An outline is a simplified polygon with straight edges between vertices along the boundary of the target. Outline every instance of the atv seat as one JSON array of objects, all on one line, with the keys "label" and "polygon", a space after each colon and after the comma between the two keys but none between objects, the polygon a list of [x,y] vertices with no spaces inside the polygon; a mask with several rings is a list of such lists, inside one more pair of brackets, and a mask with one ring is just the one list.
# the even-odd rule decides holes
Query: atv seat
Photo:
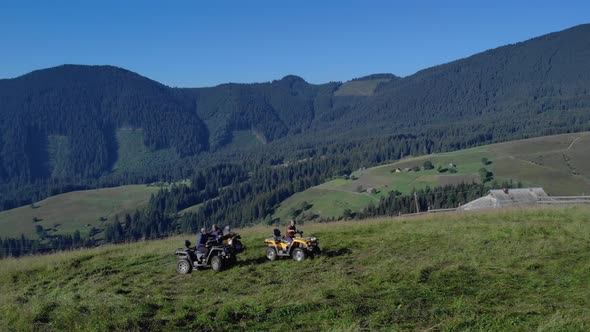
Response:
[{"label": "atv seat", "polygon": [[279,242],[283,242],[285,237],[281,236],[281,233],[279,229],[275,228],[274,230],[273,228],[273,240]]}]

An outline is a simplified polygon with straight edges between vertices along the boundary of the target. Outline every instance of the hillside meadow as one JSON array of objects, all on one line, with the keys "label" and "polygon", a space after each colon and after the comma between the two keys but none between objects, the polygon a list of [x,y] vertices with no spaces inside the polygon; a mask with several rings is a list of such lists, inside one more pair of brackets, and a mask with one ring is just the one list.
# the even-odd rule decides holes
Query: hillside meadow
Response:
[{"label": "hillside meadow", "polygon": [[258,226],[240,230],[247,249],[239,258],[238,265],[219,273],[207,270],[181,275],[176,273],[174,252],[189,235],[159,240],[0,261],[0,331],[88,331],[287,330],[296,329],[308,331],[410,330],[575,331],[590,330],[590,244],[587,239],[590,228],[590,207],[573,207],[516,209],[481,213],[447,214],[301,225],[306,235],[318,236],[324,255],[299,263],[289,260],[270,262],[265,261],[263,239],[271,234],[272,226]]},{"label": "hillside meadow", "polygon": [[50,234],[72,234],[77,230],[86,235],[92,227],[102,229],[107,221],[112,223],[117,215],[122,218],[127,212],[131,214],[138,208],[147,204],[151,195],[156,193],[163,188],[159,186],[137,185],[128,185],[116,187],[71,192],[50,197],[34,204],[0,212],[0,229],[3,236],[17,237],[23,234],[29,237],[35,237],[35,226],[40,226]]},{"label": "hillside meadow", "polygon": [[[590,152],[590,132],[576,133],[539,137],[483,146],[450,152],[405,158],[393,163],[358,170],[352,173],[348,179],[336,178],[296,194],[282,202],[272,217],[288,220],[292,211],[298,209],[303,201],[311,205],[307,213],[312,213],[324,218],[340,218],[345,210],[360,211],[371,203],[377,205],[381,197],[386,196],[394,189],[404,194],[410,194],[415,190],[464,183],[481,183],[479,170],[484,167],[494,175],[491,181],[520,183],[524,186],[534,186],[543,187],[549,195],[582,195],[590,193],[590,159],[586,157]],[[436,169],[413,171],[406,171],[406,169],[421,168],[427,160],[435,166],[441,165],[441,173]],[[489,162],[486,166],[482,162],[483,157]],[[450,164],[456,165],[451,172]]]}]

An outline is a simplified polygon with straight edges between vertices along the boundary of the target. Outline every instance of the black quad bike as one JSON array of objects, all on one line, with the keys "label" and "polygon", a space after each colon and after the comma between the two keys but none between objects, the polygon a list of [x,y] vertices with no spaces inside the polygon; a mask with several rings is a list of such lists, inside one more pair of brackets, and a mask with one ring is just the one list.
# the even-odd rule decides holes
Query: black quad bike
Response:
[{"label": "black quad bike", "polygon": [[215,240],[208,241],[206,247],[208,251],[207,253],[200,251],[194,246],[191,247],[191,241],[185,240],[185,248],[180,248],[175,251],[177,262],[176,271],[181,274],[186,274],[203,267],[211,266],[212,270],[218,272],[236,263],[237,259],[237,254],[243,251],[244,247],[239,239],[241,235],[234,233],[230,233]]}]

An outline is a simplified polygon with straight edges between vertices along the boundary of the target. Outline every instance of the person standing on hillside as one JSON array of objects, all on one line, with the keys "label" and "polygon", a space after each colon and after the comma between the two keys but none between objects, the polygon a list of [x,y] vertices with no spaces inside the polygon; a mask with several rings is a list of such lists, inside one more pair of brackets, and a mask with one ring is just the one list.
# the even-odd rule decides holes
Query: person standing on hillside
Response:
[{"label": "person standing on hillside", "polygon": [[296,226],[296,221],[295,219],[291,219],[290,224],[287,226],[286,231],[285,240],[289,241],[287,242],[292,242],[293,238],[295,235],[297,231]]}]

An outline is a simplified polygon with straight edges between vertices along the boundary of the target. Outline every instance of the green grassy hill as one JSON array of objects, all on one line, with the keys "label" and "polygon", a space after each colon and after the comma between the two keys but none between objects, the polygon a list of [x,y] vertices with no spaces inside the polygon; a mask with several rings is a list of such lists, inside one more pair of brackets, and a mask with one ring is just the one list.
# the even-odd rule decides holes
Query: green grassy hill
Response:
[{"label": "green grassy hill", "polygon": [[[17,237],[21,234],[28,236],[35,236],[35,226],[40,225],[51,234],[70,234],[78,230],[83,234],[87,234],[92,227],[102,228],[106,222],[112,222],[116,215],[121,215],[127,213],[132,213],[140,206],[147,203],[151,194],[156,193],[161,187],[142,185],[128,185],[118,187],[72,192],[51,197],[36,203],[32,206],[27,206],[0,212],[0,230],[2,230],[2,236]],[[107,219],[101,222],[100,218]]]},{"label": "green grassy hill", "polygon": [[[48,234],[70,234],[77,230],[86,235],[93,226],[101,230],[105,224],[114,220],[115,216],[133,212],[138,208],[147,203],[151,194],[156,194],[160,186],[132,185],[123,186],[93,190],[77,191],[54,196],[35,203],[33,207],[29,205],[5,211],[0,211],[0,235],[8,237],[17,237],[22,234],[33,238],[36,234],[35,226],[42,226]],[[156,168],[176,162],[180,159],[177,153],[172,149],[151,150],[144,143],[144,133],[143,129],[121,128],[116,131],[116,136],[118,148],[117,155],[117,160],[113,167],[114,173],[134,172],[141,173],[143,168]],[[49,139],[50,163],[52,174],[57,177],[65,177],[65,170],[70,154],[69,140],[64,136],[54,136]]]},{"label": "green grassy hill", "polygon": [[379,84],[390,81],[392,79],[383,78],[379,79],[373,79],[363,80],[349,81],[344,83],[334,92],[334,96],[372,96],[375,90]]},{"label": "green grassy hill", "polygon": [[416,218],[402,218],[303,225],[306,235],[319,236],[324,252],[322,256],[299,263],[289,260],[266,262],[263,256],[263,239],[271,233],[271,227],[245,229],[240,232],[248,249],[239,259],[239,265],[217,274],[209,269],[186,275],[176,275],[174,249],[180,247],[184,237],[0,261],[0,330],[108,331],[267,330],[326,330],[331,331],[388,330],[582,331],[590,329],[590,246],[586,236],[590,231],[589,208],[570,207],[497,211],[477,214],[442,214]]},{"label": "green grassy hill", "polygon": [[[407,194],[416,189],[462,183],[481,182],[478,171],[483,167],[494,174],[493,178],[499,182],[512,180],[526,185],[543,187],[550,195],[573,195],[590,194],[590,132],[540,137],[497,144],[446,153],[406,158],[394,163],[367,169],[362,169],[352,173],[349,179],[335,179],[297,194],[281,203],[274,216],[283,220],[290,218],[290,212],[297,209],[304,201],[312,205],[307,212],[326,217],[340,217],[346,208],[356,212],[371,203],[378,203],[380,197],[394,190]],[[405,169],[423,166],[425,161],[430,161],[434,166],[441,165],[442,173],[436,169],[415,171],[405,171]],[[456,173],[451,173],[449,164],[454,163]],[[482,164],[482,157],[490,160],[488,165]],[[371,187],[375,192],[370,192]]]}]

